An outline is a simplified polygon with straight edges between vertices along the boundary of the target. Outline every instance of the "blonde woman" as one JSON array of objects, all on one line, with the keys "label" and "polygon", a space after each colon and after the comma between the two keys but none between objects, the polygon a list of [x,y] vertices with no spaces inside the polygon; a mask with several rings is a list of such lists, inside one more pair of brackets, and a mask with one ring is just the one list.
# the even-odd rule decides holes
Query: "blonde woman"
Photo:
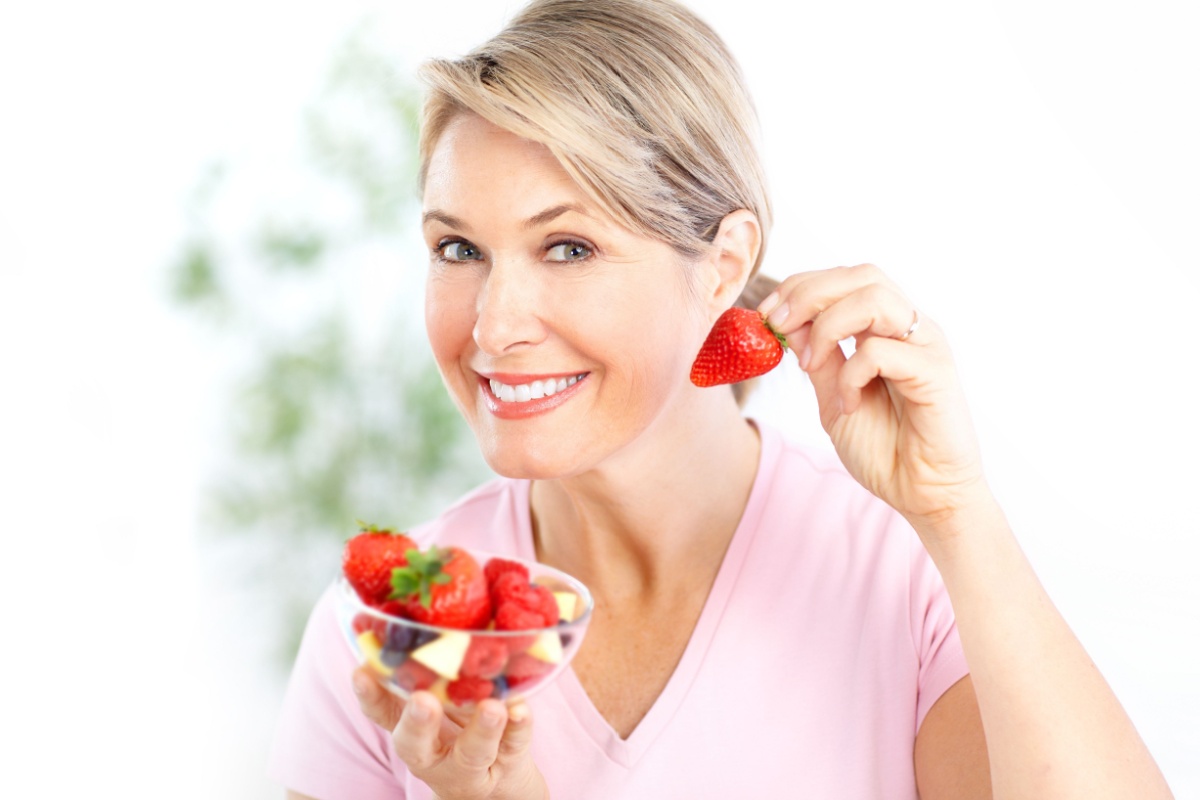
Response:
[{"label": "blonde woman", "polygon": [[[461,60],[430,63],[421,150],[424,235],[430,252],[426,327],[446,385],[499,477],[413,532],[414,537],[538,559],[580,577],[597,598],[591,629],[569,672],[524,706],[485,700],[464,727],[447,720],[435,698],[419,691],[404,705],[355,668],[324,596],[312,615],[285,704],[271,770],[293,798],[589,799],[594,798],[1165,798],[1170,791],[1123,710],[1039,585],[986,483],[944,334],[876,266],[861,265],[793,275],[772,289],[757,277],[773,219],[755,143],[754,112],[733,59],[713,30],[669,0],[537,0],[492,40]],[[768,427],[742,417],[734,391],[691,386],[689,364],[717,315],[739,301],[770,314],[811,381],[837,458],[789,443]],[[852,335],[858,348],[848,360],[836,343]]]}]

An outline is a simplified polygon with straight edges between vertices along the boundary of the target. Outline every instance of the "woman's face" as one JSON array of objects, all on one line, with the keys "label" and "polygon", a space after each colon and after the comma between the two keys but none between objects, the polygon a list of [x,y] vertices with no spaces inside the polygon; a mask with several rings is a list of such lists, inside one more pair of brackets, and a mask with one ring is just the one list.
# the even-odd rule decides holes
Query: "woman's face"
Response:
[{"label": "woman's face", "polygon": [[585,472],[620,454],[636,454],[630,446],[668,418],[674,405],[694,391],[686,377],[693,357],[708,328],[707,315],[689,295],[684,265],[673,248],[618,227],[591,204],[546,148],[502,130],[470,113],[452,120],[431,155],[426,178],[423,231],[432,255],[426,297],[426,326],[436,360],[450,392],[475,433],[486,460],[501,475],[532,478],[567,477]]}]

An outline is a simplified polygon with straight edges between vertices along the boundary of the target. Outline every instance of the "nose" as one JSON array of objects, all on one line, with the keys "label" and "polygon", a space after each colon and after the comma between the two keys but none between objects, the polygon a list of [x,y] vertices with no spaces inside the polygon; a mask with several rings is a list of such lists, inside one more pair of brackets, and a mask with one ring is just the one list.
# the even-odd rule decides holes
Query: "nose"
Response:
[{"label": "nose", "polygon": [[544,309],[540,308],[538,282],[528,267],[518,262],[504,262],[494,261],[477,299],[476,320],[473,331],[473,339],[484,353],[496,357],[539,343],[546,338],[546,330],[541,314]]}]

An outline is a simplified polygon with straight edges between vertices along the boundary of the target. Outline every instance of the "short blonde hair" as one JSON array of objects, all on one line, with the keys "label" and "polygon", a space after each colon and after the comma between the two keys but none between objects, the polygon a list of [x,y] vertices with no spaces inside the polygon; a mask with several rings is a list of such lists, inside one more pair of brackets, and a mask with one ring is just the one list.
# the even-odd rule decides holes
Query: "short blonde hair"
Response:
[{"label": "short blonde hair", "polygon": [[694,13],[672,0],[533,0],[499,34],[460,59],[428,61],[420,72],[427,89],[422,118],[419,179],[422,192],[431,152],[451,119],[467,110],[499,127],[546,146],[590,198],[626,229],[667,243],[693,261],[705,252],[725,215],[742,208],[758,216],[763,238],[754,272],[760,267],[772,218],[764,169],[759,158],[757,116],[737,63],[718,35]]}]

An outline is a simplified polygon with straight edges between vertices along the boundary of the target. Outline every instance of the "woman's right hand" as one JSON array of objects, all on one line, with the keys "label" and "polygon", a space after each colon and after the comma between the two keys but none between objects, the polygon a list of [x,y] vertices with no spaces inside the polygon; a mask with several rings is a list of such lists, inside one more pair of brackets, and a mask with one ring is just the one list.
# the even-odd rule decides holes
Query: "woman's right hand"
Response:
[{"label": "woman's right hand", "polygon": [[412,774],[429,785],[440,800],[547,800],[549,793],[543,777],[531,758],[532,722],[528,707],[522,702],[509,707],[497,700],[489,699],[479,702],[473,715],[461,725],[447,718],[437,697],[422,691],[413,693],[407,703],[383,688],[366,667],[358,667],[353,675],[354,689],[364,714],[378,725],[392,732],[393,746]]}]

